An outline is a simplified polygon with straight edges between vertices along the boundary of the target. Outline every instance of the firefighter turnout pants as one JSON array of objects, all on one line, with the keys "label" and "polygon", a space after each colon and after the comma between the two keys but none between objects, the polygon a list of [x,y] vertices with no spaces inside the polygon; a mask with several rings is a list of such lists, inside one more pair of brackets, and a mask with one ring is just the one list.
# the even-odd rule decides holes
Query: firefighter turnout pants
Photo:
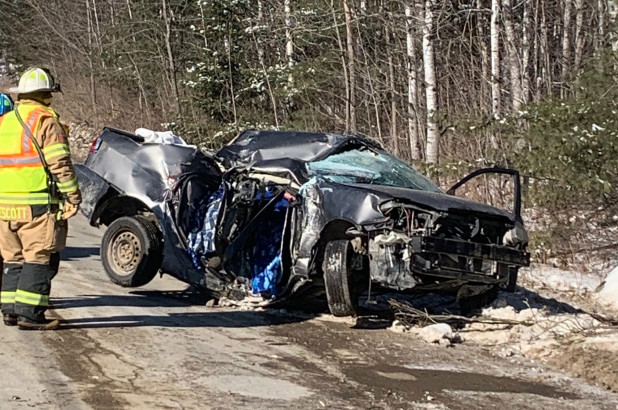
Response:
[{"label": "firefighter turnout pants", "polygon": [[67,221],[56,219],[56,214],[49,213],[30,218],[26,221],[12,221],[0,220],[0,248],[4,262],[3,277],[0,295],[1,310],[3,314],[17,315],[32,321],[41,322],[45,320],[45,312],[48,306],[51,287],[51,279],[56,275],[56,268],[49,262],[55,262],[51,255],[65,247],[67,232]]}]

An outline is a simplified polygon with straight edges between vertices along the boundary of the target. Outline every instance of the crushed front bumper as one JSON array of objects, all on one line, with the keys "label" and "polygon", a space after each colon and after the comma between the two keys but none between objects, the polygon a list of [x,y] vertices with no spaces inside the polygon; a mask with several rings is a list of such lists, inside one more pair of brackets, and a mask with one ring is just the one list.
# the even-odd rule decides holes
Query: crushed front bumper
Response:
[{"label": "crushed front bumper", "polygon": [[478,243],[453,239],[447,239],[428,236],[414,236],[405,243],[386,245],[378,245],[370,239],[369,244],[370,271],[372,280],[385,287],[397,290],[411,289],[419,285],[458,279],[462,282],[471,282],[489,284],[494,284],[507,281],[509,269],[529,265],[530,261],[529,253],[507,246]]}]

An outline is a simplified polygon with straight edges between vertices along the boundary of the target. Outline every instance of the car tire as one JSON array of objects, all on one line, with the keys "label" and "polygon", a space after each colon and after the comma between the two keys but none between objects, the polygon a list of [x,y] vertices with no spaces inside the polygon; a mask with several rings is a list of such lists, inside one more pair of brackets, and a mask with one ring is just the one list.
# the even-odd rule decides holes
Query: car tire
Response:
[{"label": "car tire", "polygon": [[351,268],[351,264],[354,252],[352,245],[349,240],[345,239],[331,240],[326,244],[323,263],[324,281],[328,305],[329,309],[334,316],[352,316],[356,315],[359,307],[358,301],[360,294],[357,278],[352,275],[355,271]]},{"label": "car tire", "polygon": [[123,287],[135,287],[142,286],[150,282],[161,267],[163,249],[161,233],[158,228],[153,222],[142,216],[135,216],[131,217],[121,217],[110,224],[103,236],[101,250],[101,258],[106,274],[112,282]]}]

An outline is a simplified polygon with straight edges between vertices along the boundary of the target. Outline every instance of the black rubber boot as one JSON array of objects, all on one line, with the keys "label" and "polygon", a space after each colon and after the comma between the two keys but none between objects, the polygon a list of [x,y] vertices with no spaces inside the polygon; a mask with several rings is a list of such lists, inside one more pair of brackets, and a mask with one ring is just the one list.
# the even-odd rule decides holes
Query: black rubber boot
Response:
[{"label": "black rubber boot", "polygon": [[20,315],[20,321],[24,318],[28,321],[39,323],[47,323],[45,317],[45,312],[48,306],[51,287],[51,279],[54,274],[53,270],[49,264],[40,264],[24,263],[15,297],[15,314]]},{"label": "black rubber boot", "polygon": [[[16,318],[14,305],[15,293],[17,289],[23,267],[23,264],[9,263],[5,262],[3,267],[2,278],[2,285],[0,297],[2,304],[1,309],[4,317],[7,316],[15,316]],[[6,319],[5,324],[9,325]],[[9,322],[13,322],[10,319]]]}]

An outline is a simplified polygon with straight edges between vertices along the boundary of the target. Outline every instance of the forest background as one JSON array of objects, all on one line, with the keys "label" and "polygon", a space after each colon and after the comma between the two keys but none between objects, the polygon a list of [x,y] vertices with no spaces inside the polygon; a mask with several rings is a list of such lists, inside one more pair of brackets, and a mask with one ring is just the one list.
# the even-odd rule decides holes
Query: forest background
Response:
[{"label": "forest background", "polygon": [[[525,179],[525,220],[533,232],[531,248],[534,260],[564,265],[576,262],[585,269],[591,261],[615,261],[618,223],[618,80],[618,33],[616,21],[618,10],[613,0],[115,0],[0,0],[0,48],[3,60],[18,67],[49,66],[65,88],[56,105],[64,116],[97,129],[103,127],[169,129],[203,148],[216,149],[246,128],[328,131],[362,135],[380,142],[386,149],[424,169],[444,184],[482,166],[518,167]],[[493,197],[503,196],[495,187],[487,191]]]}]

